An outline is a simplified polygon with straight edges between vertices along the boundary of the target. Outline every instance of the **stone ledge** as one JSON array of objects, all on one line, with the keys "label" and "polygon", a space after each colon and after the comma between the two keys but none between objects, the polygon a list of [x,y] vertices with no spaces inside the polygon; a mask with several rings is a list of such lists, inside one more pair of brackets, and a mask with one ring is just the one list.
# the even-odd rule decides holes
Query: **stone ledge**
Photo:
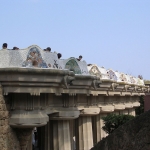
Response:
[{"label": "stone ledge", "polygon": [[125,108],[133,108],[133,105],[131,104],[125,104]]},{"label": "stone ledge", "polygon": [[100,109],[98,108],[81,108],[83,107],[79,108],[78,106],[78,110],[80,110],[80,115],[83,116],[89,116],[96,115],[100,113]]},{"label": "stone ledge", "polygon": [[124,110],[125,109],[125,105],[114,105],[114,109],[117,110]]},{"label": "stone ledge", "polygon": [[65,75],[63,74],[70,75],[74,76],[75,74],[73,72],[66,69],[65,70],[53,69],[48,68],[48,69],[33,68],[25,68],[19,67],[21,68],[15,67],[17,68],[13,67],[13,68],[12,67],[8,68],[0,68],[0,74],[4,74],[12,72],[10,73],[17,73],[30,74],[34,74],[32,73],[39,74],[52,74],[59,75],[57,74]]},{"label": "stone ledge", "polygon": [[28,127],[26,128],[32,127],[36,127],[34,126],[38,127],[41,126],[46,125],[48,121],[48,117],[46,113],[43,111],[37,110],[29,111],[19,110],[15,110],[11,112],[10,123],[9,122],[10,126],[15,127]]},{"label": "stone ledge", "polygon": [[68,120],[75,119],[79,117],[80,113],[79,111],[73,111],[69,110],[71,111],[65,110],[67,111],[63,111],[55,112],[49,115],[49,119],[52,120]]},{"label": "stone ledge", "polygon": [[113,112],[114,110],[114,106],[108,106],[110,105],[106,106],[98,105],[99,108],[100,106],[100,112],[104,113]]},{"label": "stone ledge", "polygon": [[132,107],[139,107],[140,105],[140,103],[139,102],[135,102],[131,104],[134,106]]}]

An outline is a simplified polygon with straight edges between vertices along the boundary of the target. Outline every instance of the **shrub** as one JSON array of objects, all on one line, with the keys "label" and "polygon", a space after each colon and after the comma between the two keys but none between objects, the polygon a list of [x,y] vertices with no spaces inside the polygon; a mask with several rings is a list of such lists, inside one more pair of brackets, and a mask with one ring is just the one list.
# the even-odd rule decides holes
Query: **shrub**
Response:
[{"label": "shrub", "polygon": [[144,113],[144,96],[140,96],[139,102],[140,104],[140,106],[135,109],[136,115],[140,115],[140,114]]},{"label": "shrub", "polygon": [[128,121],[134,118],[134,116],[128,115],[123,115],[125,114],[119,115],[111,114],[109,115],[108,115],[102,118],[104,122],[104,126],[102,128],[106,133],[110,134],[120,126],[127,122]]}]

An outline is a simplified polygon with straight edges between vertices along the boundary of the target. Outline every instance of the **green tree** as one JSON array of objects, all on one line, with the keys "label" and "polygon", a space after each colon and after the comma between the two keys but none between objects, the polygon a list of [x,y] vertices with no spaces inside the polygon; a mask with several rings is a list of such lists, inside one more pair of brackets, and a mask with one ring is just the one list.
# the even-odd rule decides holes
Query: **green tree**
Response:
[{"label": "green tree", "polygon": [[135,109],[136,115],[140,115],[140,114],[144,113],[144,96],[140,96],[139,100],[140,106]]},{"label": "green tree", "polygon": [[109,115],[108,115],[102,118],[104,122],[104,126],[102,128],[106,133],[110,134],[120,126],[127,122],[128,121],[134,118],[134,116],[128,115],[123,115],[125,114],[119,115],[111,114]]}]

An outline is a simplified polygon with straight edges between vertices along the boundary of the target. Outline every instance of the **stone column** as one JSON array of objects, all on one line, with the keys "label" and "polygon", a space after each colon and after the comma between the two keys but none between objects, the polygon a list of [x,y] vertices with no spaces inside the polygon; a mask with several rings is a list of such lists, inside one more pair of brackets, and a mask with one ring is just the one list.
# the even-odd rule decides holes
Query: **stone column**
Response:
[{"label": "stone column", "polygon": [[75,120],[71,120],[69,121],[70,123],[70,131],[71,145],[71,150],[75,150],[76,148],[76,142],[75,129]]},{"label": "stone column", "polygon": [[46,150],[74,150],[70,148],[73,146],[71,145],[72,143],[70,133],[70,121],[68,120],[50,120],[47,125],[41,128],[41,133],[40,131],[41,136],[40,141],[41,145],[40,143],[40,148]]},{"label": "stone column", "polygon": [[68,131],[70,130],[69,127],[69,121],[67,120],[56,120],[58,121],[53,121],[53,150],[71,150],[70,132]]},{"label": "stone column", "polygon": [[0,83],[0,150],[11,150],[15,149],[16,150],[20,150],[20,144],[19,142],[14,128],[11,128],[9,124],[10,114],[9,115],[10,108],[10,104],[9,97],[7,96],[4,97],[3,95],[3,91]]},{"label": "stone column", "polygon": [[101,141],[100,140],[108,135],[102,128],[104,125],[103,119],[102,118],[108,115],[106,114],[100,114],[96,116],[96,123],[97,137],[97,142]]},{"label": "stone column", "polygon": [[32,150],[32,135],[30,135],[30,138],[27,146],[27,150]]},{"label": "stone column", "polygon": [[77,150],[88,150],[93,147],[93,138],[92,125],[92,121],[91,116],[81,116],[77,119],[76,126],[77,124],[76,128],[76,132],[77,146]]},{"label": "stone column", "polygon": [[56,120],[58,121],[53,121],[53,150],[71,150],[71,140],[70,136],[69,121],[67,120]]},{"label": "stone column", "polygon": [[26,150],[28,145],[28,143],[30,140],[31,134],[32,136],[32,130],[34,129],[30,128],[24,128],[26,129],[22,128],[24,129],[19,128],[21,129],[17,128],[19,129],[15,129],[20,143],[20,146],[21,150]]}]

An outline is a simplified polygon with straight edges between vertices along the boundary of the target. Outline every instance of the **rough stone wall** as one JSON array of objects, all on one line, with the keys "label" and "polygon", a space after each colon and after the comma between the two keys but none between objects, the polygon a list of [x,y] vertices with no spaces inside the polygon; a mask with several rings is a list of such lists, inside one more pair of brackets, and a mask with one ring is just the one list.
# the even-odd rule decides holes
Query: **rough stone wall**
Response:
[{"label": "rough stone wall", "polygon": [[9,103],[8,105],[7,100],[4,99],[2,92],[2,88],[0,85],[0,150],[20,150],[19,142],[15,132],[14,129],[9,126]]},{"label": "rough stone wall", "polygon": [[132,120],[121,126],[117,129],[110,135],[105,138],[96,145],[90,150],[150,150],[150,111],[148,111]]}]

